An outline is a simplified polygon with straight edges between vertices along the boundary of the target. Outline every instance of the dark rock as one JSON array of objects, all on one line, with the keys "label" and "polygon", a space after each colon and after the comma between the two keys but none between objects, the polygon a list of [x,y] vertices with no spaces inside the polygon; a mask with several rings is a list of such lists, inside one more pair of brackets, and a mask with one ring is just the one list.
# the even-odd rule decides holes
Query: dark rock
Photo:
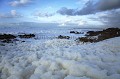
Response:
[{"label": "dark rock", "polygon": [[75,33],[75,31],[70,31],[70,33]]},{"label": "dark rock", "polygon": [[[21,38],[32,38],[36,36],[33,34],[25,34],[17,35],[17,36],[10,34],[0,34],[0,41],[4,43],[12,43],[17,41],[21,41],[19,40],[16,38],[19,36]],[[26,42],[24,41],[22,41],[22,42]]]},{"label": "dark rock", "polygon": [[17,35],[21,38],[32,38],[36,36],[33,34],[25,34],[23,35]]},{"label": "dark rock", "polygon": [[0,44],[0,46],[5,46],[5,44]]},{"label": "dark rock", "polygon": [[120,29],[118,28],[109,28],[102,31],[107,32],[113,32],[120,31]]},{"label": "dark rock", "polygon": [[[88,31],[86,35],[85,36],[87,37],[80,37],[76,39],[77,41],[86,42],[97,42],[105,40],[111,38],[120,36],[120,29],[118,28],[109,28],[107,29],[106,29],[102,31]],[[93,37],[98,37],[96,38]]]},{"label": "dark rock", "polygon": [[1,42],[6,43],[13,43],[13,41],[9,39],[4,39],[6,40],[2,40]]},{"label": "dark rock", "polygon": [[20,41],[17,39],[13,39],[13,41]]},{"label": "dark rock", "polygon": [[6,40],[4,39],[8,40],[16,38],[17,37],[11,34],[0,34],[0,40]]},{"label": "dark rock", "polygon": [[79,34],[85,34],[82,32],[74,31],[70,31],[70,33]]},{"label": "dark rock", "polygon": [[94,36],[98,35],[102,33],[102,31],[88,31],[86,35],[84,36]]},{"label": "dark rock", "polygon": [[70,37],[68,36],[64,36],[60,35],[56,38],[61,39],[70,39]]},{"label": "dark rock", "polygon": [[75,40],[78,42],[89,42],[94,43],[92,42],[97,42],[97,39],[93,39],[89,37],[80,37]]},{"label": "dark rock", "polygon": [[6,43],[12,43],[14,41],[12,40],[16,38],[17,37],[11,34],[0,34],[0,38],[1,42]]},{"label": "dark rock", "polygon": [[20,42],[24,42],[26,41],[22,41]]}]

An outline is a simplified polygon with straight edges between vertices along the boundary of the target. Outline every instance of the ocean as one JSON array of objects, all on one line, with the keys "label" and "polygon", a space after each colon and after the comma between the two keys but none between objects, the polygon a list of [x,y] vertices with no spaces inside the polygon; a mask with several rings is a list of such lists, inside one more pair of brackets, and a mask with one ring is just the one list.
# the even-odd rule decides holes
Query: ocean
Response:
[{"label": "ocean", "polygon": [[[53,39],[60,35],[66,36],[70,36],[72,38],[70,39],[75,39],[79,37],[83,37],[86,33],[86,32],[91,31],[103,30],[102,29],[94,28],[80,28],[76,26],[77,27],[73,26],[75,27],[65,26],[59,26],[56,24],[36,24],[32,23],[34,24],[22,23],[24,24],[13,24],[1,25],[0,28],[0,33],[15,34],[24,34],[24,33],[28,34],[30,33],[35,34],[37,39]],[[70,33],[70,31],[75,31],[83,33],[81,34],[74,34]]]}]

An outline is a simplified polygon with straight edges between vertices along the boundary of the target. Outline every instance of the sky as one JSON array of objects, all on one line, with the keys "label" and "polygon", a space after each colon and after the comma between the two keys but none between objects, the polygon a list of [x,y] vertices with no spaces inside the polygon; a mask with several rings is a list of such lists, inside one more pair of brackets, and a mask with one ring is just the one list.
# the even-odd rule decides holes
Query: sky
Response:
[{"label": "sky", "polygon": [[29,22],[46,23],[58,23],[59,25],[59,26],[74,25],[72,24],[79,26],[100,26],[119,27],[120,27],[120,0],[0,0],[0,23],[12,23]]}]

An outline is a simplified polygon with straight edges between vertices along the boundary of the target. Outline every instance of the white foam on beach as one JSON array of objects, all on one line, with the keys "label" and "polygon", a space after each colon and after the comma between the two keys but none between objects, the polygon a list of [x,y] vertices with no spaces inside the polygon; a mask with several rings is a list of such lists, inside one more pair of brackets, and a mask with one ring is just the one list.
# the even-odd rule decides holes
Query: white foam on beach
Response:
[{"label": "white foam on beach", "polygon": [[70,40],[60,39],[49,40],[44,42],[42,42],[38,40],[36,41],[20,43],[21,42],[5,44],[5,46],[0,46],[0,78],[3,79],[120,79],[120,37],[115,37],[117,38],[114,38],[102,41],[97,43],[93,43],[83,44],[82,43],[78,44],[74,41]]}]

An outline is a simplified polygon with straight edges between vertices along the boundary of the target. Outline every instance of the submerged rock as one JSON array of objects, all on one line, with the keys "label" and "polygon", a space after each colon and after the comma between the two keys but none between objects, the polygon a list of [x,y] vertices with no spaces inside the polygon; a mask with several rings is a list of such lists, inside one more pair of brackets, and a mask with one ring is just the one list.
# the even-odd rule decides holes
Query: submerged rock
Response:
[{"label": "submerged rock", "polygon": [[60,35],[56,38],[61,39],[70,39],[70,36],[64,36]]}]

